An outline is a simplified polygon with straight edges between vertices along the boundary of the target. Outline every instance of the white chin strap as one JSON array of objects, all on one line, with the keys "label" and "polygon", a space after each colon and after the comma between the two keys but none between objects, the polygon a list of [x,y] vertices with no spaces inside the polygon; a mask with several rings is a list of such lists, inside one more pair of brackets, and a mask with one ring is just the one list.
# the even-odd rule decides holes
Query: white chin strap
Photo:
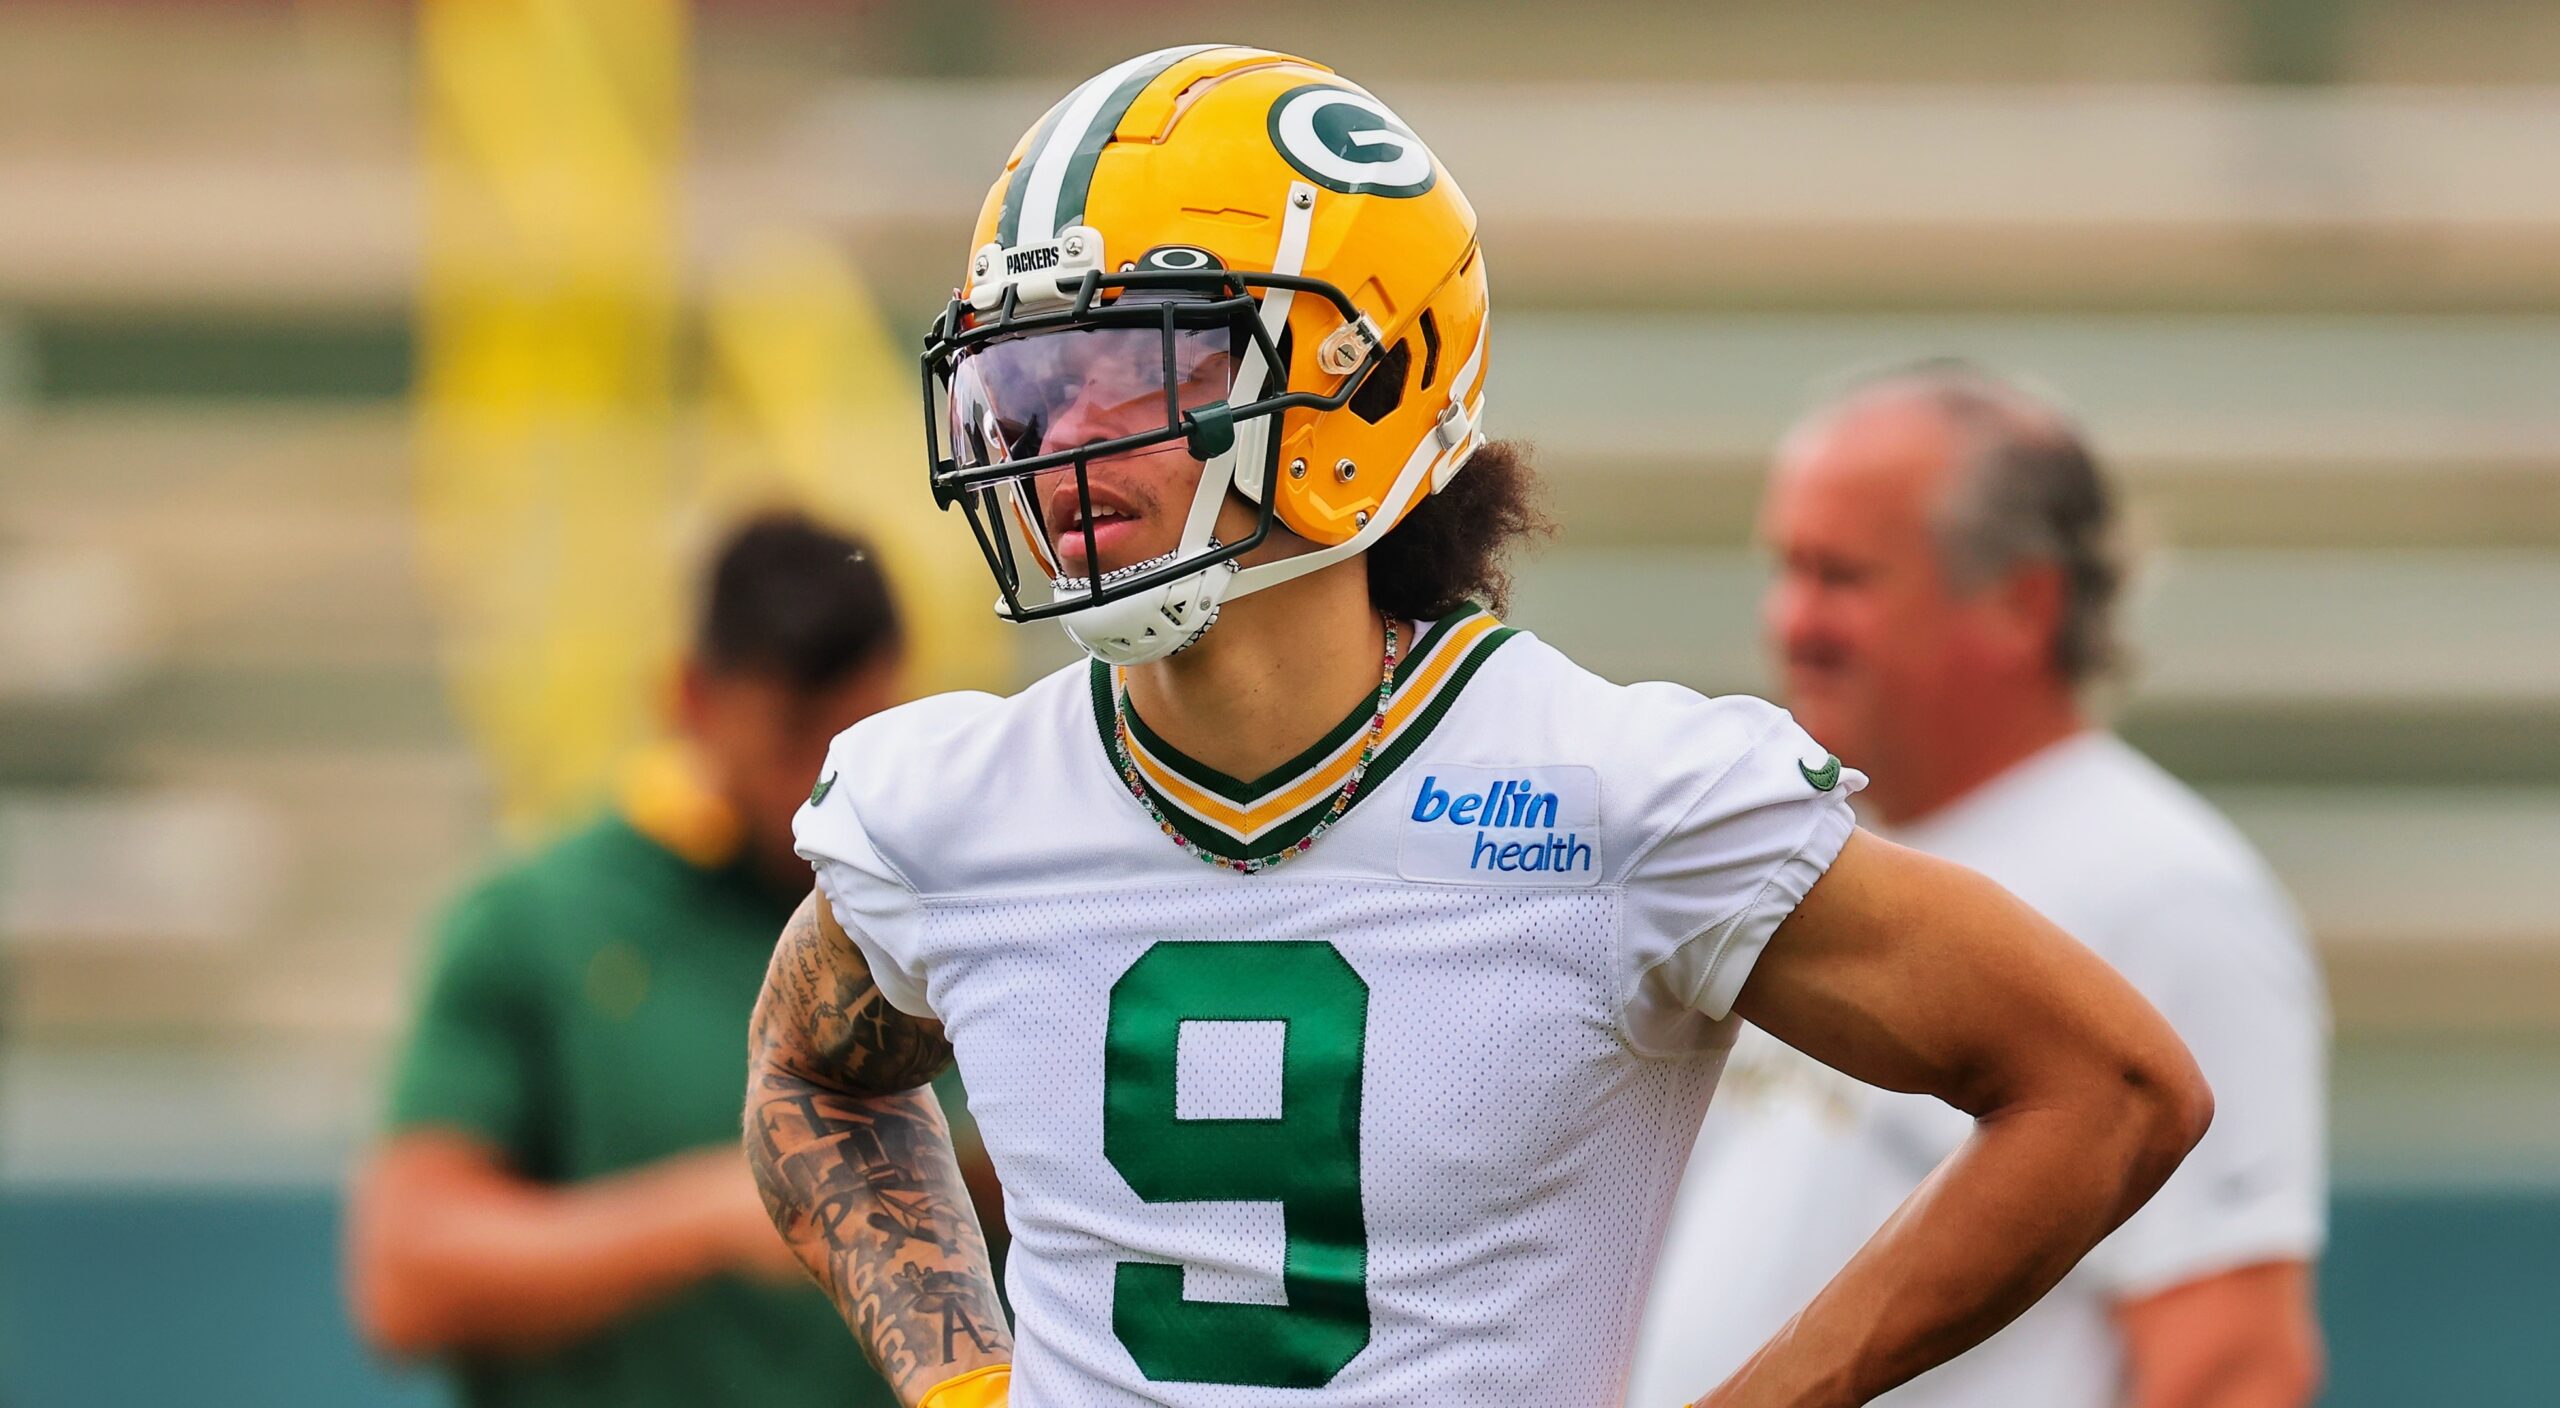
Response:
[{"label": "white chin strap", "polygon": [[[1477,385],[1488,338],[1481,327],[1473,350],[1449,382],[1448,401],[1431,435],[1425,437],[1402,467],[1379,508],[1350,539],[1330,547],[1241,569],[1233,560],[1211,565],[1134,596],[1062,614],[1056,619],[1087,655],[1117,667],[1164,659],[1192,643],[1213,624],[1223,603],[1329,566],[1374,546],[1424,492],[1444,486],[1484,438],[1477,420],[1482,401]],[[1218,514],[1231,488],[1259,505],[1263,489],[1257,476],[1265,466],[1278,416],[1257,416],[1237,424],[1234,447],[1205,465],[1175,552],[1122,571],[1130,574],[1210,550]],[[1294,276],[1303,269],[1316,195],[1311,183],[1292,182],[1273,273]],[[1259,399],[1270,376],[1258,342],[1244,351],[1233,384],[1238,397]],[[1294,291],[1272,287],[1261,299],[1260,322],[1274,346],[1286,326]],[[1061,591],[1085,590],[1083,579],[1058,582]]]},{"label": "white chin strap", "polygon": [[[1061,615],[1057,618],[1071,639],[1090,656],[1112,666],[1130,666],[1164,658],[1192,643],[1211,625],[1239,572],[1232,559],[1183,576],[1154,589]],[[1111,578],[1156,569],[1174,559],[1173,553],[1104,576],[1106,586]],[[1055,584],[1061,593],[1087,590],[1085,579],[1062,579]]]}]

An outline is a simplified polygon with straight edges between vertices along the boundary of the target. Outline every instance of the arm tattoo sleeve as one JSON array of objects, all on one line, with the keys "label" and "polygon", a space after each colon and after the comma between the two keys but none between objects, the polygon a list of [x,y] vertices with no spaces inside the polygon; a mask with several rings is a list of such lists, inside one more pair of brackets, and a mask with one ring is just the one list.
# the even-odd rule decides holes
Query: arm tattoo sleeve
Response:
[{"label": "arm tattoo sleeve", "polygon": [[949,1062],[950,1049],[937,1024],[900,1013],[881,995],[856,951],[821,928],[814,894],[791,919],[777,948],[753,1022],[744,1143],[768,1210],[783,1236],[822,1285],[901,1399],[910,1404],[935,1383],[983,1364],[1010,1361],[1013,1346],[995,1289],[982,1233],[962,1181],[943,1113],[927,1083]]}]

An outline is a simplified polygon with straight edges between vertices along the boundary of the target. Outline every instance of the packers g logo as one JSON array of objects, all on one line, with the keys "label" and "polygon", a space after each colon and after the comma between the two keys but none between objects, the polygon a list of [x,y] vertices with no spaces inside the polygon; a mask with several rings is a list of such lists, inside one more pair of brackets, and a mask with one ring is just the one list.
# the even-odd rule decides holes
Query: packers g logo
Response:
[{"label": "packers g logo", "polygon": [[1325,83],[1297,87],[1277,99],[1270,112],[1269,127],[1272,142],[1295,169],[1320,185],[1337,192],[1403,198],[1424,194],[1437,180],[1431,153],[1400,118],[1371,96]]}]

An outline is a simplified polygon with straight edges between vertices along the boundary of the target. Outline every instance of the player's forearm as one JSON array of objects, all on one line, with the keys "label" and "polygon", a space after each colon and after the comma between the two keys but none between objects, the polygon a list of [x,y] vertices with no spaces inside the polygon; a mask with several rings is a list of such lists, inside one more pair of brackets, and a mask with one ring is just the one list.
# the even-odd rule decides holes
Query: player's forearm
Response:
[{"label": "player's forearm", "polygon": [[2012,1108],[1983,1117],[1971,1139],[1930,1177],[1835,1279],[1729,1382],[1703,1400],[1707,1408],[1828,1408],[1860,1404],[1976,1345],[2024,1311],[2156,1190],[2202,1131],[2191,1105],[2172,1094],[2120,1086],[2113,1095]]},{"label": "player's forearm", "polygon": [[937,1383],[988,1364],[1010,1362],[1013,1347],[990,1270],[986,1246],[958,1166],[943,1113],[930,1088],[858,1097],[819,1084],[776,1063],[760,1060],[752,1073],[747,1135],[748,1156],[776,1226],[835,1303],[871,1359],[906,1404],[912,1404]]},{"label": "player's forearm", "polygon": [[828,1293],[885,1379],[908,1405],[945,1379],[1011,1358],[1012,1346],[988,1264],[985,1242],[959,1169],[942,1109],[927,1084],[951,1060],[951,1048],[936,1023],[901,1012],[890,1003],[814,894],[785,926],[751,1025],[745,1144],[767,1211],[793,1251]]},{"label": "player's forearm", "polygon": [[548,1187],[492,1171],[416,1166],[392,1171],[359,1195],[353,1268],[358,1315],[369,1338],[388,1353],[420,1355],[466,1351],[529,1352],[572,1342],[715,1272],[724,1263],[721,1239],[696,1200],[669,1196],[680,1176],[670,1166],[654,1166],[572,1187]]}]

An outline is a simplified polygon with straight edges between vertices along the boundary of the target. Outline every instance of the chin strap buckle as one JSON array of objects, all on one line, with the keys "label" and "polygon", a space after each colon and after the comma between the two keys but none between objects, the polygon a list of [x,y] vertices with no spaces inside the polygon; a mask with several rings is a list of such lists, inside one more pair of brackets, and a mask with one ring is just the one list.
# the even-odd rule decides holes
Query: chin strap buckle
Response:
[{"label": "chin strap buckle", "polygon": [[1452,402],[1434,424],[1433,433],[1444,452],[1459,449],[1469,441],[1476,429],[1462,403]]},{"label": "chin strap buckle", "polygon": [[1432,436],[1440,448],[1431,476],[1431,488],[1435,492],[1444,487],[1466,462],[1468,449],[1479,437],[1479,427],[1469,416],[1462,402],[1453,401],[1433,424]]}]

